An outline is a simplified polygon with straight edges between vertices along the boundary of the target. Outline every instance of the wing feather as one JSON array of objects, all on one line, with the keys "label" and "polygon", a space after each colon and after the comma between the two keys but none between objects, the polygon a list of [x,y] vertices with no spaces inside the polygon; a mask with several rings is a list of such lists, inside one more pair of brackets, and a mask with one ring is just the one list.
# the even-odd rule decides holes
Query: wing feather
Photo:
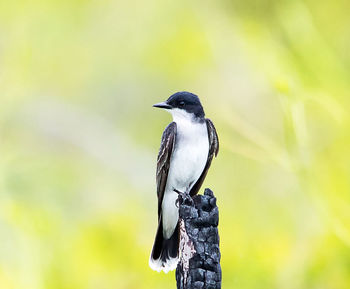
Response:
[{"label": "wing feather", "polygon": [[216,157],[218,153],[219,149],[219,141],[216,130],[211,120],[210,119],[206,119],[207,128],[208,132],[209,148],[208,157],[206,165],[201,175],[190,191],[190,195],[192,196],[197,194],[204,181],[211,163],[214,156]]},{"label": "wing feather", "polygon": [[164,193],[168,175],[170,165],[170,161],[171,157],[174,147],[176,135],[177,127],[174,121],[167,126],[162,135],[161,144],[158,155],[157,162],[156,180],[157,184],[158,208],[158,219],[160,218],[162,201],[163,201]]}]

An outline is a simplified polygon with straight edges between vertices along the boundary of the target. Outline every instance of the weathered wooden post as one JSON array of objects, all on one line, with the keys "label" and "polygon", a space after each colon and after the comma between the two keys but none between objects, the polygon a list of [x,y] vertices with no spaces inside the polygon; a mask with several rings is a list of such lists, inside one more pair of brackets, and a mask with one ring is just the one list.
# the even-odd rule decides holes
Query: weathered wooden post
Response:
[{"label": "weathered wooden post", "polygon": [[180,241],[180,260],[177,266],[176,273],[177,289],[221,289],[221,273],[218,227],[219,215],[218,208],[216,204],[216,199],[213,193],[210,189],[205,189],[204,195],[197,195],[192,198],[186,194],[179,194]]}]

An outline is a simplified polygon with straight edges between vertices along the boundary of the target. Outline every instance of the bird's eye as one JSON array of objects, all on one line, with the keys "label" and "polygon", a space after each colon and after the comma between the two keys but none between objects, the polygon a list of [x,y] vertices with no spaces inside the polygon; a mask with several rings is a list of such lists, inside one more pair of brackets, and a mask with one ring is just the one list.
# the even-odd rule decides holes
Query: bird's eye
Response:
[{"label": "bird's eye", "polygon": [[184,106],[185,104],[184,100],[183,102],[182,100],[179,104],[180,106]]}]

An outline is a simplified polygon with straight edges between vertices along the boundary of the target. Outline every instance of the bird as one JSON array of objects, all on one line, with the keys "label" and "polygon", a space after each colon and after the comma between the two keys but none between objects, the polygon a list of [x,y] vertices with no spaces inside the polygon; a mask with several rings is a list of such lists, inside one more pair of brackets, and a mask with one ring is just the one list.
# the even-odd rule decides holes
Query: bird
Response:
[{"label": "bird", "polygon": [[217,156],[219,149],[219,142],[217,133],[214,124],[210,119],[206,118],[202,105],[198,96],[190,92],[182,91],[172,95],[165,101],[152,105],[154,107],[163,109],[171,113],[173,120],[165,129],[161,139],[161,143],[157,159],[156,179],[158,203],[158,226],[155,239],[149,261],[149,266],[154,270],[159,272],[163,271],[166,273],[175,269],[179,260],[179,242],[180,238],[179,221],[179,212],[177,201],[179,193],[184,193],[193,196],[197,194],[206,176],[214,155]]}]

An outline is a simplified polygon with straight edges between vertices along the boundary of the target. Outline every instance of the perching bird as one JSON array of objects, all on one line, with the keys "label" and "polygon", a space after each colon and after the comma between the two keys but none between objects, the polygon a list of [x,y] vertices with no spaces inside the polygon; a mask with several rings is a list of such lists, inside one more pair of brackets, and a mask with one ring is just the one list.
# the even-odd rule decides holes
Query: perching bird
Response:
[{"label": "perching bird", "polygon": [[197,95],[187,92],[177,92],[171,96],[164,102],[158,103],[152,106],[164,109],[172,114],[173,120],[166,128],[163,134],[160,148],[157,160],[157,169],[156,173],[158,204],[158,227],[154,243],[149,262],[151,268],[159,272],[162,270],[166,273],[176,268],[179,257],[179,216],[177,203],[178,193],[187,193],[193,196],[197,194],[206,176],[213,157],[217,155],[219,148],[219,142],[215,127],[211,121],[205,117],[204,110]]}]

